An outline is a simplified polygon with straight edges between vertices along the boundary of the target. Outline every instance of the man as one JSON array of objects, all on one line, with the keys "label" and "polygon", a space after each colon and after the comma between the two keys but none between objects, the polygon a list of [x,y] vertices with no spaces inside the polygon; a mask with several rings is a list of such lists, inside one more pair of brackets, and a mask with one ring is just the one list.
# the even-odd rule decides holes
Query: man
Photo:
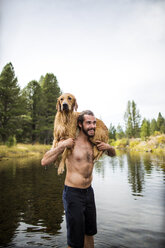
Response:
[{"label": "man", "polygon": [[[65,148],[72,148],[72,152],[68,157],[66,161],[66,166],[67,170],[66,173],[65,184],[63,194],[63,200],[65,211],[67,226],[67,237],[68,247],[77,248],[94,248],[94,240],[93,235],[97,234],[96,217],[96,212],[94,196],[93,190],[91,186],[92,179],[93,165],[93,153],[92,144],[89,140],[89,138],[94,136],[95,132],[96,124],[96,119],[92,111],[88,110],[81,113],[78,118],[78,126],[80,130],[78,136],[75,140],[71,138],[60,142],[57,147],[47,152],[44,156],[42,160],[42,166],[47,165],[56,160],[59,155],[63,152]],[[115,151],[113,147],[106,143],[98,141],[97,148],[101,151],[106,151],[109,156],[115,156]]]}]

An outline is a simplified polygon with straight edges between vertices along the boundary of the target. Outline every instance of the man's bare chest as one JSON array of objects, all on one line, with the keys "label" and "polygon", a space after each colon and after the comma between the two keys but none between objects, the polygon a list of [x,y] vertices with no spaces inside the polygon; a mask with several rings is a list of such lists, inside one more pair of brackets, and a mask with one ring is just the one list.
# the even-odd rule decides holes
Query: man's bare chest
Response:
[{"label": "man's bare chest", "polygon": [[93,150],[91,145],[75,144],[72,154],[74,160],[76,160],[78,162],[93,163]]}]

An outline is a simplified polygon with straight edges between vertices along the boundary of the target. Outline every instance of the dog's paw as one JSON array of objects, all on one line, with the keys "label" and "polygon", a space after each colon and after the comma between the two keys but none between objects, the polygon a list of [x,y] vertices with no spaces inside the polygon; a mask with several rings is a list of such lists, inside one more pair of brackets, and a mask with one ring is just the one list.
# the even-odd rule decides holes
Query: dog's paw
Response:
[{"label": "dog's paw", "polygon": [[64,168],[59,166],[58,171],[58,175],[59,175],[63,174],[64,170]]}]

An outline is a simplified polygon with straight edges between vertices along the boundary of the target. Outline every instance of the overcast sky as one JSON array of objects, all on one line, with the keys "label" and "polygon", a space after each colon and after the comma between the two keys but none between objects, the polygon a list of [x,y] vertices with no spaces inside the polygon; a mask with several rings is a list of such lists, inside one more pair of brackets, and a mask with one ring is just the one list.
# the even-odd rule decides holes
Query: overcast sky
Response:
[{"label": "overcast sky", "polygon": [[75,95],[79,106],[78,111],[89,109],[93,110],[96,116],[104,121],[109,128],[110,123],[116,126],[119,123],[123,125],[123,118],[126,108],[128,100],[134,100],[140,112],[141,116],[149,119],[157,118],[159,111],[165,118],[165,1],[161,0],[44,0],[0,0],[0,72],[7,62],[12,62],[18,80],[18,84],[23,88],[32,80],[39,80],[40,76],[49,73],[53,73],[57,78],[59,85],[63,92],[69,92]]}]

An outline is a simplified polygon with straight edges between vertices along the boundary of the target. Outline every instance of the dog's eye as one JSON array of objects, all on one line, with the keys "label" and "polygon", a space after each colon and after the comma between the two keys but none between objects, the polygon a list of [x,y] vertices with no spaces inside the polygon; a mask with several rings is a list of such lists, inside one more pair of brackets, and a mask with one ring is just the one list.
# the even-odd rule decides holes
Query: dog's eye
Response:
[{"label": "dog's eye", "polygon": [[59,99],[62,101],[63,101],[63,98]]},{"label": "dog's eye", "polygon": [[69,97],[67,98],[70,100],[73,98]]}]

